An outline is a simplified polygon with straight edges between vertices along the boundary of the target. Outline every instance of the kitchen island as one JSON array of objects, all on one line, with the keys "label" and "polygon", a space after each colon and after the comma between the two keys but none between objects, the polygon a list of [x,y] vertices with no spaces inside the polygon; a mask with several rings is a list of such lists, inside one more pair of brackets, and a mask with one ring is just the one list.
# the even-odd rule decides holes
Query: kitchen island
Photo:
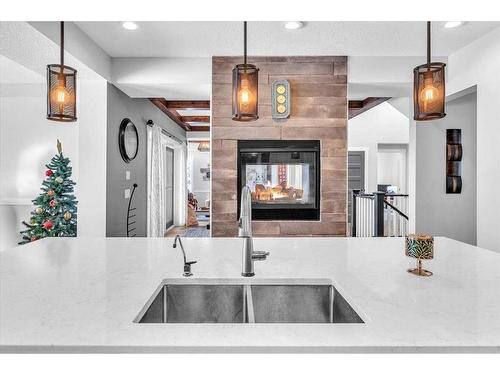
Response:
[{"label": "kitchen island", "polygon": [[[183,261],[180,249],[172,249],[172,239],[108,238],[50,238],[0,252],[0,352],[380,352],[500,352],[500,254],[439,236],[435,240],[435,259],[424,263],[424,267],[434,272],[433,277],[418,277],[405,272],[416,262],[404,256],[404,238],[328,238],[254,238],[255,250],[265,250],[271,253],[267,260],[255,263],[255,279],[328,279],[363,319],[364,324],[276,324],[270,323],[234,324],[137,324],[134,320],[158,286],[165,278],[182,278]],[[184,238],[183,242],[190,260],[195,260],[192,279],[241,279],[241,240],[236,238]]]}]

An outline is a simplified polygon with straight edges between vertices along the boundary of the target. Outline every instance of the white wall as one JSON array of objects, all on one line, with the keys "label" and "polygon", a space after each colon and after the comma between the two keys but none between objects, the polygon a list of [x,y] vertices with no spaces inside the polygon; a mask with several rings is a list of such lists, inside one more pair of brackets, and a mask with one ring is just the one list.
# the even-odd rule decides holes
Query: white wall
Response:
[{"label": "white wall", "polygon": [[497,70],[500,65],[500,29],[499,27],[449,56],[447,91],[450,95],[477,84],[477,245],[500,252],[500,196],[497,192],[500,185],[500,154],[497,149],[500,138],[500,113],[499,109],[500,97],[500,75]]},{"label": "white wall", "polygon": [[56,152],[56,139],[60,139],[63,145],[63,152],[70,158],[73,169],[73,180],[77,183],[75,191],[78,201],[78,236],[105,236],[105,180],[106,114],[106,81],[69,54],[65,55],[66,63],[78,70],[78,90],[77,99],[78,121],[74,123],[60,123],[46,120],[45,71],[47,64],[57,62],[59,58],[59,47],[53,42],[25,22],[0,22],[0,217],[0,250],[16,244],[19,239],[20,220],[29,219],[29,213],[32,208],[31,200],[37,196],[44,177],[45,165]]},{"label": "white wall", "polygon": [[[444,236],[476,245],[476,145],[476,94],[472,93],[447,103],[446,108],[447,115],[443,119],[417,124],[416,131],[416,163],[416,231],[435,235]],[[462,189],[461,194],[446,194],[446,160],[445,156],[446,144],[446,129],[461,129],[463,155],[461,163]]]},{"label": "white wall", "polygon": [[210,199],[210,180],[204,181],[203,176],[200,172],[200,168],[207,168],[211,162],[211,152],[201,152],[197,149],[199,144],[196,142],[188,142],[188,161],[191,174],[190,178],[192,191],[196,196],[200,205],[205,206],[205,200]]},{"label": "white wall", "polygon": [[377,187],[377,157],[379,144],[407,144],[409,141],[409,119],[389,103],[389,102],[385,102],[359,115],[348,121],[348,146],[349,150],[360,149],[366,150],[365,158],[366,188],[368,192],[376,191]]},{"label": "white wall", "polygon": [[164,97],[173,100],[206,100],[210,98],[212,77],[211,58],[201,58],[112,58],[112,79],[115,85],[131,97],[149,98],[154,97]]}]

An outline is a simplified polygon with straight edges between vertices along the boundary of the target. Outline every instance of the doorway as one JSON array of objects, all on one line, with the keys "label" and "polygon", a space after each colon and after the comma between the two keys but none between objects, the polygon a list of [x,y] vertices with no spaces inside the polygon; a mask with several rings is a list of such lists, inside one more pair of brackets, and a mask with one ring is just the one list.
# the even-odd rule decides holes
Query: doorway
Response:
[{"label": "doorway", "polygon": [[392,193],[403,194],[407,194],[407,144],[378,144],[377,163],[377,182],[378,190],[383,191],[387,191],[388,188]]}]

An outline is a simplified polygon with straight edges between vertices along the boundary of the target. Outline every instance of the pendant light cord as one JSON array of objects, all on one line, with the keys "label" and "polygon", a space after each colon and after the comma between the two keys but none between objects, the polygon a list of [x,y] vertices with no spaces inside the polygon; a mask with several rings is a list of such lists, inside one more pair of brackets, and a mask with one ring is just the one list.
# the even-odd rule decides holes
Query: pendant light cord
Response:
[{"label": "pendant light cord", "polygon": [[247,65],[247,23],[248,22],[244,21],[244,65]]},{"label": "pendant light cord", "polygon": [[60,24],[60,59],[61,69],[63,69],[64,63],[64,21],[61,21]]},{"label": "pendant light cord", "polygon": [[429,20],[427,23],[427,65],[430,65],[431,63],[431,23]]}]

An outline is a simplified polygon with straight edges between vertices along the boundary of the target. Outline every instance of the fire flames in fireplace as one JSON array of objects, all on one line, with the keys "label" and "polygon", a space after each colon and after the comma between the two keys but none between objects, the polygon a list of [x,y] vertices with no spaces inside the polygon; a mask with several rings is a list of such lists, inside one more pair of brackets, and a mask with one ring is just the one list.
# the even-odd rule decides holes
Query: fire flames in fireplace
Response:
[{"label": "fire flames in fireplace", "polygon": [[269,180],[266,185],[260,184],[255,184],[255,190],[252,194],[252,201],[256,202],[267,203],[298,203],[297,201],[302,200],[304,192],[303,189],[298,189],[291,186],[287,186],[286,180],[275,186],[271,186],[271,182]]}]

